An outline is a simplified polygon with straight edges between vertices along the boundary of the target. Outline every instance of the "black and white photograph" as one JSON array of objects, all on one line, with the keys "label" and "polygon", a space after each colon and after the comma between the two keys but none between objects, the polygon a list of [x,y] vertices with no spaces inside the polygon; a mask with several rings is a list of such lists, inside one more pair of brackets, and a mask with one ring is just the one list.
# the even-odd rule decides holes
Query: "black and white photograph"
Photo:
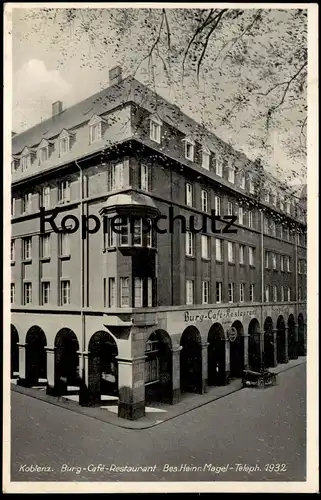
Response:
[{"label": "black and white photograph", "polygon": [[210,492],[318,492],[318,222],[318,4],[308,3],[131,3],[7,2],[4,7],[4,262],[3,384],[4,394],[3,492],[7,493]]}]

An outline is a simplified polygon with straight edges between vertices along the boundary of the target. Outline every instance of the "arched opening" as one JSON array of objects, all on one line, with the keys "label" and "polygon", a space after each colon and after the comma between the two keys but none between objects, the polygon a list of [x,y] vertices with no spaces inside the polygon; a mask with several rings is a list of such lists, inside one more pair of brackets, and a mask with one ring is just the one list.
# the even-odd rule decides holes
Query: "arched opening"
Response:
[{"label": "arched opening", "polygon": [[98,331],[91,338],[88,346],[89,354],[88,372],[90,383],[90,389],[94,391],[96,394],[105,395],[118,395],[118,363],[116,359],[118,355],[118,350],[116,342],[112,335],[105,331]]},{"label": "arched opening", "polygon": [[199,332],[195,326],[189,326],[184,331],[181,338],[180,344],[182,347],[180,354],[180,382],[181,392],[193,392],[202,393],[202,358],[201,337]]},{"label": "arched opening", "polygon": [[226,369],[225,350],[226,346],[224,330],[220,323],[216,323],[211,326],[208,335],[208,385],[225,385]]},{"label": "arched opening", "polygon": [[242,323],[239,321],[235,321],[232,326],[229,336],[230,342],[230,374],[231,378],[237,378],[241,377],[244,369],[244,329]]},{"label": "arched opening", "polygon": [[289,359],[297,359],[298,355],[297,354],[297,342],[295,328],[295,319],[293,315],[294,314],[290,314],[288,320],[288,353]]},{"label": "arched opening", "polygon": [[145,364],[145,400],[149,402],[155,401],[167,403],[172,401],[172,345],[170,337],[166,331],[158,330],[151,334],[146,344],[145,353],[146,357]]},{"label": "arched opening", "polygon": [[298,316],[298,355],[300,356],[304,356],[305,354],[305,331],[304,318],[302,313],[301,312]]},{"label": "arched opening", "polygon": [[254,318],[250,322],[248,329],[249,338],[248,339],[248,360],[250,369],[256,371],[260,371],[262,367],[261,353],[260,342],[260,326],[258,320]]},{"label": "arched opening", "polygon": [[55,385],[62,387],[62,383],[66,390],[68,385],[74,386],[78,386],[80,382],[79,371],[79,359],[78,355],[79,345],[76,335],[70,328],[62,328],[57,334],[55,340]]},{"label": "arched opening", "polygon": [[11,378],[14,378],[18,377],[19,373],[19,337],[17,329],[12,325],[11,326]]},{"label": "arched opening", "polygon": [[47,378],[47,358],[46,349],[47,342],[45,334],[41,328],[37,326],[33,326],[28,330],[26,338],[26,370],[28,382],[32,385],[37,385],[41,378],[44,383]]},{"label": "arched opening", "polygon": [[285,363],[286,359],[285,340],[285,322],[283,316],[279,316],[277,322],[277,362],[280,363]]},{"label": "arched opening", "polygon": [[267,317],[264,324],[264,357],[263,355],[264,362],[264,367],[267,368],[273,367],[275,364],[274,355],[275,351],[275,347],[273,333],[273,321],[271,317]]}]

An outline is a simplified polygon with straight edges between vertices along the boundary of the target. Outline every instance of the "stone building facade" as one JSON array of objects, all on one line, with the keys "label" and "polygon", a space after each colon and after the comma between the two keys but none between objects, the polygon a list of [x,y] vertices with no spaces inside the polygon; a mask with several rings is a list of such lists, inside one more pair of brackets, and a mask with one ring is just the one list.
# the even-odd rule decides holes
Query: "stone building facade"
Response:
[{"label": "stone building facade", "polygon": [[[118,415],[125,418],[136,419],[144,415],[146,402],[155,399],[173,404],[179,400],[181,392],[206,392],[208,385],[226,384],[246,367],[258,368],[274,366],[306,353],[306,192],[296,195],[267,173],[258,162],[252,162],[133,78],[122,79],[120,67],[110,71],[110,87],[65,111],[60,103],[54,103],[51,118],[12,138],[11,347],[11,372],[19,384],[33,386],[45,381],[48,393],[61,395],[73,391],[79,394],[80,405],[99,404],[103,394],[118,396]],[[236,217],[230,228],[237,232],[223,232],[232,215]],[[222,218],[212,225],[213,211]],[[117,231],[111,229],[112,220],[118,224]],[[208,227],[202,227],[205,215]]]}]

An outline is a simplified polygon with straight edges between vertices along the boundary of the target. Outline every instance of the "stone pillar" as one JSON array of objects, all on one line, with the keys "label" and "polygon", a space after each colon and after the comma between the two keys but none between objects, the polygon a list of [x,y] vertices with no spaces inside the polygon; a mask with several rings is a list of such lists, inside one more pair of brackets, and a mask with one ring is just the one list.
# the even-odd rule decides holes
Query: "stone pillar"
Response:
[{"label": "stone pillar", "polygon": [[118,416],[130,420],[135,420],[145,416],[145,362],[146,356],[131,358],[122,358],[116,357],[118,364],[118,383],[119,393]]},{"label": "stone pillar", "polygon": [[26,354],[27,344],[18,343],[19,353],[19,377],[17,380],[17,385],[28,387],[30,385],[28,379],[26,360]]},{"label": "stone pillar", "polygon": [[[78,351],[79,359],[79,374],[80,378],[79,403],[82,406],[92,406],[100,404],[101,400],[100,377],[100,360],[98,356],[94,356],[88,352],[82,352]],[[95,367],[95,362],[97,362],[99,366]],[[89,366],[92,362],[91,369],[89,371]]]},{"label": "stone pillar", "polygon": [[182,348],[182,346],[177,347],[179,348],[174,349],[173,348],[171,352],[172,354],[172,392],[170,402],[171,404],[175,404],[179,402],[180,398],[180,352]]},{"label": "stone pillar", "polygon": [[293,326],[294,330],[294,344],[293,355],[293,359],[298,359],[298,325],[296,324]]},{"label": "stone pillar", "polygon": [[248,333],[244,333],[244,369],[248,369],[249,367],[249,335]]},{"label": "stone pillar", "polygon": [[230,342],[228,338],[225,338],[225,377],[223,381],[221,382],[225,385],[229,383],[230,373]]},{"label": "stone pillar", "polygon": [[202,366],[202,381],[200,391],[201,394],[205,394],[207,392],[208,378],[208,346],[209,344],[207,342],[201,345]]},{"label": "stone pillar", "polygon": [[276,367],[278,363],[277,358],[277,329],[273,329],[272,332],[274,348],[273,354],[274,352],[274,362],[273,366]]},{"label": "stone pillar", "polygon": [[259,345],[260,353],[261,367],[265,368],[264,363],[264,355],[265,351],[264,344],[264,331],[259,334]]},{"label": "stone pillar", "polygon": [[285,340],[284,358],[284,363],[288,363],[289,359],[288,354],[288,326],[285,326],[285,332],[284,330]]},{"label": "stone pillar", "polygon": [[47,359],[47,394],[54,395],[59,395],[59,392],[57,386],[55,375],[55,348],[53,347],[46,347]]}]

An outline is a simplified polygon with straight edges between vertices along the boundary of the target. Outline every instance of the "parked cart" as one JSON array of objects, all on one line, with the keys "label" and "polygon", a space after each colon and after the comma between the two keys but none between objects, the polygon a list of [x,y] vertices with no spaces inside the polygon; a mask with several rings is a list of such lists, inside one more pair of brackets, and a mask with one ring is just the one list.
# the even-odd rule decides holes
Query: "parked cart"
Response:
[{"label": "parked cart", "polygon": [[275,385],[277,381],[277,377],[276,374],[271,372],[267,370],[263,370],[259,372],[251,370],[244,370],[243,372],[242,383],[243,387],[250,386],[264,387],[270,385]]}]

